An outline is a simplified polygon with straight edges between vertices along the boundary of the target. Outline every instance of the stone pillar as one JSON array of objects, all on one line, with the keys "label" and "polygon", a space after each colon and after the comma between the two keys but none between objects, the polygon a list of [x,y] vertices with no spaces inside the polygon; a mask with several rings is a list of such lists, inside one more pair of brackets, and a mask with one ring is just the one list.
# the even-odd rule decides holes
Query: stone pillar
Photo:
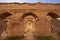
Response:
[{"label": "stone pillar", "polygon": [[41,17],[39,21],[36,21],[35,28],[36,28],[35,32],[36,30],[36,36],[51,36],[52,35],[51,30],[51,24],[43,18],[41,20]]},{"label": "stone pillar", "polygon": [[35,26],[35,35],[38,36],[39,36],[39,30],[40,32],[39,28],[40,30],[39,26],[40,27],[39,23],[40,25],[39,21],[36,21]]},{"label": "stone pillar", "polygon": [[4,22],[1,18],[0,21],[0,37],[3,31],[4,26]]},{"label": "stone pillar", "polygon": [[7,30],[7,35],[10,36],[23,36],[24,32],[24,27],[23,22],[17,21],[19,20],[13,20],[15,21],[10,21],[8,25],[7,24],[7,28],[6,32]]}]

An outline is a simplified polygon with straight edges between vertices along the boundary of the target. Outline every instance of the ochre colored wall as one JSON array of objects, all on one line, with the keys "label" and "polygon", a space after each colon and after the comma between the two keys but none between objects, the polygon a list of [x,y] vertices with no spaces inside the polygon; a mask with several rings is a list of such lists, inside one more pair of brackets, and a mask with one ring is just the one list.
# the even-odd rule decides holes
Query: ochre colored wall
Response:
[{"label": "ochre colored wall", "polygon": [[[26,4],[21,3],[23,4],[13,3],[6,3],[8,4],[4,3],[0,3],[0,14],[7,12],[12,14],[12,16],[8,16],[10,17],[5,19],[6,20],[8,20],[7,25],[6,31],[9,37],[10,36],[17,36],[15,35],[22,36],[24,33],[24,27],[23,23],[24,25],[23,21],[21,21],[23,14],[27,13],[31,13],[35,14],[38,18],[40,20],[36,21],[35,28],[36,29],[35,34],[37,36],[48,36],[52,35],[52,34],[51,30],[52,31],[51,27],[51,23],[50,22],[52,21],[49,21],[53,19],[52,18],[46,15],[50,12],[53,12],[59,15],[60,15],[60,3],[59,5],[57,4],[45,4],[37,3],[33,5],[34,4],[30,4],[26,3],[28,4],[24,3]],[[9,18],[10,18],[10,19],[9,20]]]}]

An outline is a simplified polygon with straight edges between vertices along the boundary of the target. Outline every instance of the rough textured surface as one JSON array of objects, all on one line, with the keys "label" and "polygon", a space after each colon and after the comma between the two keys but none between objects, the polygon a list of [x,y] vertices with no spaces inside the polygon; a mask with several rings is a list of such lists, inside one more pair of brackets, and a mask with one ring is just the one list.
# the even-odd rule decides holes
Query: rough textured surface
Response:
[{"label": "rough textured surface", "polygon": [[[57,13],[55,14],[60,15],[60,4],[47,4],[37,3],[33,4],[25,3],[20,4],[22,3],[0,3],[0,15],[7,12],[13,15],[7,17],[7,18],[4,19],[4,21],[7,20],[7,25],[6,32],[8,36],[18,36],[16,35],[20,36],[24,35],[24,25],[23,21],[20,20],[22,20],[22,16],[26,13],[31,13],[35,14],[38,18],[40,20],[36,21],[35,28],[35,32],[36,36],[48,36],[52,35],[51,31],[52,31],[51,27],[51,23],[50,23],[52,19],[49,15],[48,17],[47,14],[51,12],[52,13]],[[2,22],[2,21],[1,20],[1,22]]]}]

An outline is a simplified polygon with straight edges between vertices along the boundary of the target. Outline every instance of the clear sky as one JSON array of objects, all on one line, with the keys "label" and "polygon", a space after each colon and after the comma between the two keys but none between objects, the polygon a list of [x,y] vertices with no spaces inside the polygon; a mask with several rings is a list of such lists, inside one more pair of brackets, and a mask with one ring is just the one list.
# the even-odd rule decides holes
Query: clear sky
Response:
[{"label": "clear sky", "polygon": [[21,2],[19,3],[25,2],[34,3],[38,2],[47,3],[60,3],[60,0],[0,0],[0,2]]}]

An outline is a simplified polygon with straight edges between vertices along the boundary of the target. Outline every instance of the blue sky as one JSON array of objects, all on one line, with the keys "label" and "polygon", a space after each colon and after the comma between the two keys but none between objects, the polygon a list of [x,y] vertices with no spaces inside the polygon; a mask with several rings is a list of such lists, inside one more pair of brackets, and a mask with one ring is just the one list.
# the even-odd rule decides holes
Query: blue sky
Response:
[{"label": "blue sky", "polygon": [[19,3],[25,2],[34,3],[38,2],[47,3],[60,3],[60,0],[0,0],[0,2],[21,2]]}]

